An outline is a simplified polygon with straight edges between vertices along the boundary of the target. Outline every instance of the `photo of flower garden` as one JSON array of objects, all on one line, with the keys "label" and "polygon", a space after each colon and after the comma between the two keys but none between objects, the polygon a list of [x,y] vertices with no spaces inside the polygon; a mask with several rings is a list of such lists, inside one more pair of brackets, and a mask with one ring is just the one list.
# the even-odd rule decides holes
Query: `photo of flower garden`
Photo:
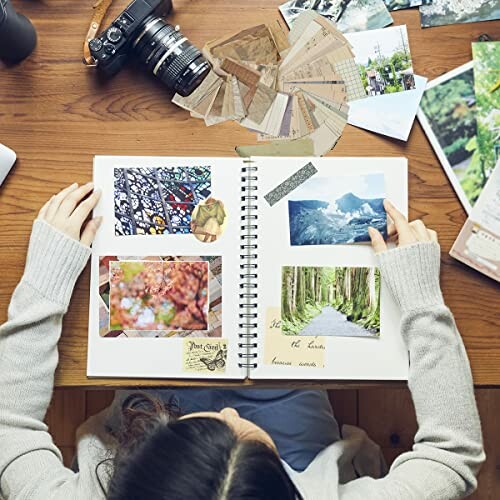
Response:
[{"label": "photo of flower garden", "polygon": [[208,262],[167,262],[161,261],[113,261],[109,263],[110,282],[109,303],[110,330],[208,330]]}]

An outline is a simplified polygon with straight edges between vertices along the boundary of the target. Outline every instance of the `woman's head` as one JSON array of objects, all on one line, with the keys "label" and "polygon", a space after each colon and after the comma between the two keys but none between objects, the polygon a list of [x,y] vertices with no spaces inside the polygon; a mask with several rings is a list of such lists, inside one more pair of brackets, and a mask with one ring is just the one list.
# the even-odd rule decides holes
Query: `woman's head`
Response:
[{"label": "woman's head", "polygon": [[124,402],[124,431],[120,440],[121,447],[116,458],[108,499],[113,500],[178,500],[295,499],[300,497],[282,465],[271,437],[261,429],[245,419],[241,419],[234,409],[225,409],[218,413],[212,412],[193,414],[176,419],[158,402],[145,397],[134,396]]}]

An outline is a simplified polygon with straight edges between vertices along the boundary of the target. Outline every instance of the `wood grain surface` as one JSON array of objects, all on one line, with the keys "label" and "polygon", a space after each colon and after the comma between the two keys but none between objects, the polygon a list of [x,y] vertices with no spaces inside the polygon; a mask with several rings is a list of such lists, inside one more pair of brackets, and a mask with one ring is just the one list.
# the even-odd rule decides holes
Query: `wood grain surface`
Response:
[{"label": "wood grain surface", "polygon": [[[169,91],[133,62],[109,82],[101,80],[93,69],[87,68],[81,63],[83,38],[88,28],[93,0],[27,0],[13,0],[14,6],[30,17],[38,31],[39,41],[35,53],[20,65],[13,67],[0,66],[0,141],[17,151],[19,160],[0,191],[0,251],[2,278],[0,283],[1,321],[5,319],[10,296],[23,271],[27,245],[32,222],[43,202],[67,184],[91,180],[93,155],[170,155],[235,156],[234,146],[255,143],[255,135],[232,122],[208,128],[171,103]],[[348,126],[331,156],[406,156],[409,160],[410,218],[419,218],[438,231],[442,248],[442,286],[446,301],[453,312],[470,356],[475,383],[479,385],[500,385],[500,286],[449,257],[448,252],[466,218],[463,210],[420,126],[416,123],[407,144]],[[495,39],[500,39],[500,22],[489,22],[420,29],[418,11],[412,10],[393,13],[395,24],[407,24],[415,72],[432,79],[472,59],[470,43],[485,32]],[[215,37],[278,17],[277,0],[177,0],[172,20],[198,46]],[[60,364],[56,377],[57,386],[186,384],[173,381],[86,379],[89,271],[88,267],[79,281],[65,323],[60,345]],[[124,8],[126,1],[116,1],[107,23]],[[334,387],[340,384],[317,381],[318,385]]]}]

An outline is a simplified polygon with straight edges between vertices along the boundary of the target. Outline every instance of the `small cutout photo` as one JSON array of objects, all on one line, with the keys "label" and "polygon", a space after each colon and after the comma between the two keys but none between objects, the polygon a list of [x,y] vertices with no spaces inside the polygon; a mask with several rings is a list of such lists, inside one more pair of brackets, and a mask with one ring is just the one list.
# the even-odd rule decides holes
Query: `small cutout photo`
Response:
[{"label": "small cutout photo", "polygon": [[216,241],[223,233],[227,224],[227,214],[222,201],[210,197],[199,204],[194,210],[192,214],[191,225],[191,233],[200,241],[210,243]]}]

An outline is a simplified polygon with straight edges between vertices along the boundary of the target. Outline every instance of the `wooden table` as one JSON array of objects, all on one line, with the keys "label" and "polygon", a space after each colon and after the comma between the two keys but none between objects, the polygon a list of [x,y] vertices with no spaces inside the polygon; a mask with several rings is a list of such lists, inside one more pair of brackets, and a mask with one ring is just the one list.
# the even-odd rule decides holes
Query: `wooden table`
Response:
[{"label": "wooden table", "polygon": [[[9,68],[0,66],[0,141],[17,151],[19,160],[0,191],[0,254],[3,278],[0,283],[1,321],[5,319],[7,305],[14,287],[22,275],[32,221],[44,201],[67,184],[91,180],[93,155],[170,155],[235,156],[234,146],[255,143],[255,135],[231,122],[206,129],[202,121],[191,119],[188,113],[170,103],[170,93],[155,78],[131,64],[111,81],[101,82],[94,71],[81,64],[83,39],[88,27],[93,1],[54,0],[48,3],[13,0],[14,6],[32,19],[39,34],[38,48],[31,57],[18,66]],[[442,286],[446,301],[453,312],[467,347],[476,385],[500,385],[500,286],[449,257],[448,252],[466,218],[463,210],[420,126],[416,123],[407,144],[348,126],[331,156],[406,156],[409,160],[410,217],[422,219],[439,233],[442,249]],[[407,24],[415,72],[432,79],[471,59],[471,43],[483,32],[495,39],[500,39],[500,21],[424,29],[420,28],[418,11],[394,12],[395,24]],[[184,33],[198,46],[215,37],[278,17],[278,0],[177,0],[171,21],[180,25]],[[78,284],[66,319],[60,345],[60,365],[55,379],[58,386],[134,385],[177,384],[173,381],[86,379],[89,271],[88,266]],[[111,14],[114,18],[127,2],[121,1],[114,5]],[[337,383],[320,384],[331,387],[345,385]]]}]

